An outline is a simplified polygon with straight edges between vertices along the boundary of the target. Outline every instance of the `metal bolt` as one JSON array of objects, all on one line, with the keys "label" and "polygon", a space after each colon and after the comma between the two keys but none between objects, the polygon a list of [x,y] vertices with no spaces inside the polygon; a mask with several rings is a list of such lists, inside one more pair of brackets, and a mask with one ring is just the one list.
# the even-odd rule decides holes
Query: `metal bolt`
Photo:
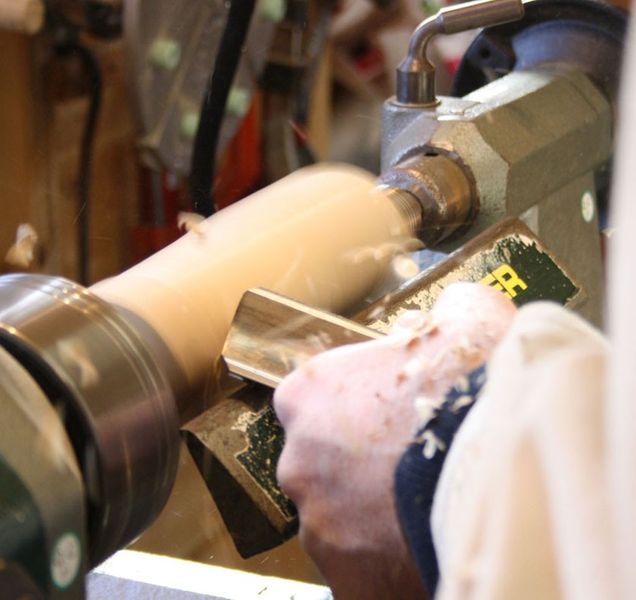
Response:
[{"label": "metal bolt", "polygon": [[149,57],[152,65],[159,68],[171,71],[175,69],[179,66],[181,59],[181,46],[178,41],[164,38],[159,38],[154,41],[150,49]]},{"label": "metal bolt", "polygon": [[581,213],[583,218],[586,223],[591,223],[595,216],[595,199],[592,193],[588,191],[585,191],[581,198]]}]

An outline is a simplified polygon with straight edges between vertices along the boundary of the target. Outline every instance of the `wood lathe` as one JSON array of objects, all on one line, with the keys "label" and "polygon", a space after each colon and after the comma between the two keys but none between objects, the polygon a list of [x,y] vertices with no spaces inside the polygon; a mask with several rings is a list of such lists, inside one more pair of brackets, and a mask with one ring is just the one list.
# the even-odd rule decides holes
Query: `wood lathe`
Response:
[{"label": "wood lathe", "polygon": [[[397,95],[385,103],[381,177],[344,165],[313,166],[297,172],[201,222],[171,246],[120,275],[86,289],[71,282],[47,276],[13,275],[0,278],[0,477],[5,518],[0,524],[0,557],[11,562],[29,584],[50,598],[82,597],[84,573],[136,538],[157,517],[174,484],[181,428],[242,554],[247,556],[281,542],[295,532],[295,511],[276,489],[272,474],[282,437],[267,403],[267,392],[296,362],[312,352],[302,340],[323,339],[313,350],[380,334],[402,309],[417,307],[427,309],[436,293],[451,281],[484,281],[521,302],[544,297],[569,305],[595,323],[601,321],[602,268],[599,238],[599,211],[613,152],[616,95],[626,16],[613,8],[587,0],[482,0],[443,10],[418,28],[398,73]],[[470,47],[459,70],[454,97],[437,97],[426,47],[432,36],[485,27]],[[365,308],[364,302],[382,280],[394,256],[412,250],[414,238],[447,254],[448,258],[379,303]],[[270,443],[252,445],[252,438]]]}]

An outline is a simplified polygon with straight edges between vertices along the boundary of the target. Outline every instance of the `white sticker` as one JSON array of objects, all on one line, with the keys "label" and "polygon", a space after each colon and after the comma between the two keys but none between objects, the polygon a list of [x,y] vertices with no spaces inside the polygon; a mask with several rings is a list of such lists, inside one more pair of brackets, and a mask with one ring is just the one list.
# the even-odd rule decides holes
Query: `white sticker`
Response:
[{"label": "white sticker", "polygon": [[69,532],[62,535],[55,544],[52,555],[51,564],[51,575],[54,583],[58,588],[63,590],[73,583],[79,571],[81,563],[81,545],[78,537],[74,534]]}]

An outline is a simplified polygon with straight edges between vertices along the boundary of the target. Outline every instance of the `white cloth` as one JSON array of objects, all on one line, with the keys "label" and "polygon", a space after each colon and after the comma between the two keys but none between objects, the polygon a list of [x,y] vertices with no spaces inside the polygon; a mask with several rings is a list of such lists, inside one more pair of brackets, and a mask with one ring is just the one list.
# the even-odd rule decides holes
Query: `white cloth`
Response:
[{"label": "white cloth", "polygon": [[635,307],[636,278],[634,274],[634,256],[636,252],[633,233],[636,226],[636,204],[634,196],[634,181],[636,170],[636,28],[631,26],[622,81],[619,137],[614,181],[612,222],[616,232],[611,241],[609,260],[609,298],[607,319],[612,349],[608,370],[605,406],[608,462],[606,476],[610,499],[612,524],[617,556],[616,575],[620,582],[620,598],[636,597],[636,505],[636,320]]},{"label": "white cloth", "polygon": [[609,344],[597,332],[564,309],[542,303],[520,310],[510,331],[489,365],[487,388],[455,438],[440,479],[433,506],[432,529],[441,570],[437,597],[443,600],[550,598],[595,599],[636,598],[636,312],[633,238],[636,225],[636,199],[632,197],[636,167],[636,34],[632,27],[629,38],[622,91],[622,107],[613,198],[613,223],[617,230],[611,241],[608,310]]},{"label": "white cloth", "polygon": [[606,488],[603,484],[604,464],[602,381],[607,344],[601,335],[577,317],[555,305],[540,303],[521,308],[507,337],[495,353],[488,369],[488,382],[479,400],[458,432],[443,469],[433,505],[432,527],[440,570],[439,598],[486,599],[615,598],[608,530],[609,520]]}]

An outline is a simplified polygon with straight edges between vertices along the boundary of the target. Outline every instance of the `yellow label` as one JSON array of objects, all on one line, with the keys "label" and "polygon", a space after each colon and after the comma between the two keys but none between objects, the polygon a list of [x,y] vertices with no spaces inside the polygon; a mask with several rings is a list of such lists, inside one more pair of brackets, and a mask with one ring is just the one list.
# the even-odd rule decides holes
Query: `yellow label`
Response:
[{"label": "yellow label", "polygon": [[507,264],[503,264],[496,269],[481,280],[481,283],[488,285],[502,292],[511,299],[517,296],[519,290],[523,291],[528,288],[527,284],[523,281],[512,267]]}]

